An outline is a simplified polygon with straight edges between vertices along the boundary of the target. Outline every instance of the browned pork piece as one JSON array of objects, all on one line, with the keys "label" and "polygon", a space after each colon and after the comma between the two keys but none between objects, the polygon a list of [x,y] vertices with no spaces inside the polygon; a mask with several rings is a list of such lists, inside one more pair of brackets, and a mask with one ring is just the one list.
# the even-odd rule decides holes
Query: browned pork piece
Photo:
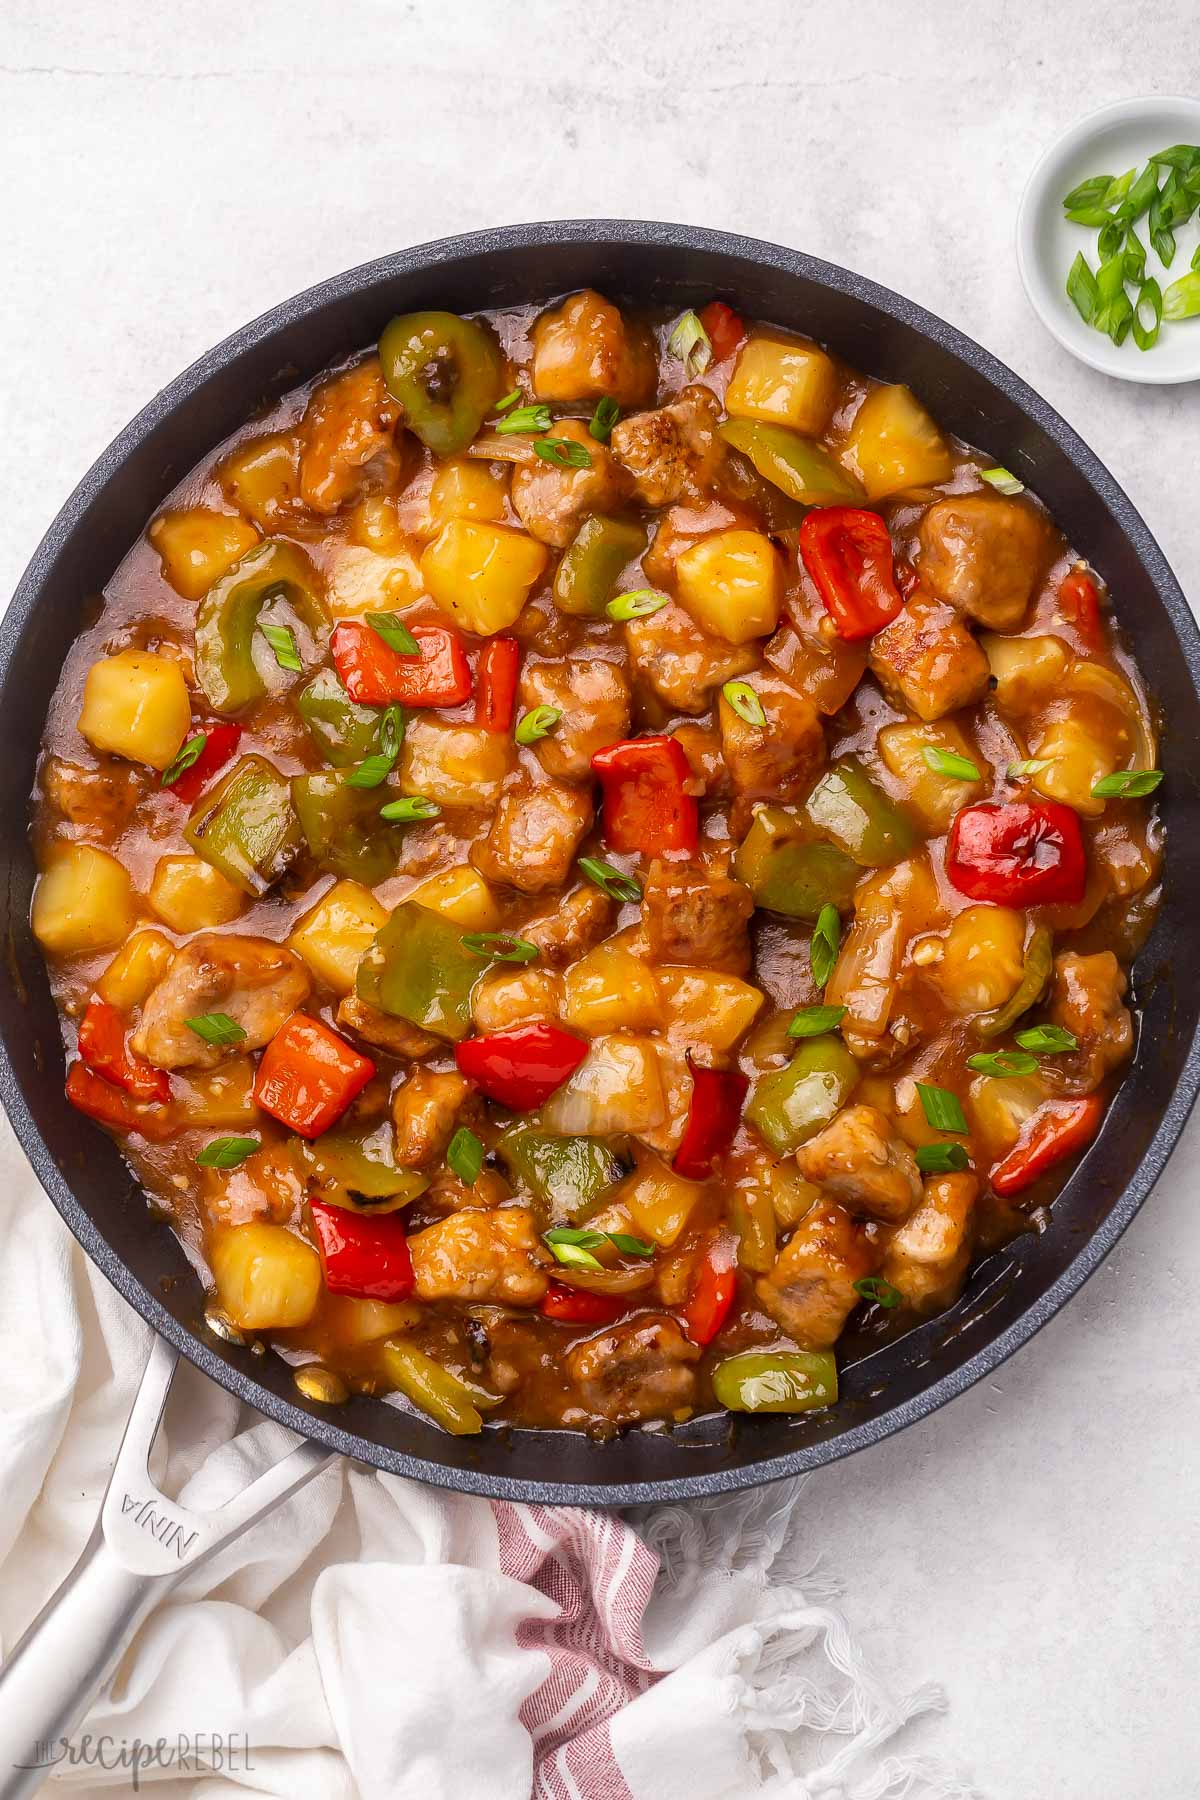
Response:
[{"label": "browned pork piece", "polygon": [[989,492],[946,497],[932,505],[921,521],[919,570],[923,583],[938,597],[991,629],[1005,631],[1018,627],[1050,554],[1050,535],[1044,520],[1028,501]]},{"label": "browned pork piece", "polygon": [[406,1060],[412,1060],[445,1048],[442,1040],[405,1020],[383,1013],[352,993],[342,999],[337,1009],[336,1018],[339,1026],[352,1033],[365,1044]]},{"label": "browned pork piece", "polygon": [[1048,1011],[1050,1022],[1075,1034],[1079,1049],[1064,1055],[1045,1058],[1040,1067],[1050,1085],[1067,1094],[1085,1094],[1094,1090],[1107,1074],[1130,1056],[1133,1045],[1133,1025],[1129,1009],[1122,1003],[1129,983],[1111,950],[1088,955],[1066,952],[1056,956]]},{"label": "browned pork piece", "polygon": [[700,1349],[689,1341],[672,1318],[642,1315],[575,1346],[566,1357],[567,1376],[585,1409],[618,1425],[644,1418],[668,1418],[691,1409],[695,1399],[696,1378],[693,1366],[700,1358]]},{"label": "browned pork piece", "polygon": [[593,804],[588,789],[551,780],[537,784],[524,773],[502,795],[487,837],[472,847],[469,859],[485,879],[532,895],[565,885],[578,848],[593,822]]},{"label": "browned pork piece", "polygon": [[626,320],[619,309],[592,289],[585,289],[539,316],[530,332],[534,349],[531,373],[535,399],[552,402],[594,401],[608,396],[624,408],[646,405],[654,399],[657,371],[653,342],[644,326]]},{"label": "browned pork piece", "polygon": [[438,1072],[418,1067],[396,1090],[391,1101],[394,1126],[394,1159],[397,1166],[406,1169],[418,1169],[442,1157],[454,1132],[459,1112],[470,1091],[470,1084],[455,1071]]},{"label": "browned pork piece", "polygon": [[[308,996],[312,984],[305,966],[291,951],[269,940],[234,934],[200,933],[176,953],[165,975],[150,992],[131,1042],[135,1052],[157,1066],[169,1070],[190,1067],[211,1068],[231,1053],[241,1055],[264,1046]],[[192,1030],[186,1021],[215,1011],[225,1014],[246,1033],[234,1046],[210,1043]]]},{"label": "browned pork piece", "polygon": [[651,865],[644,884],[642,922],[652,961],[705,966],[741,975],[748,970],[750,962],[748,927],[755,905],[749,890],[722,870],[691,864],[676,864],[657,859]]},{"label": "browned pork piece", "polygon": [[538,948],[542,961],[549,967],[562,968],[581,957],[607,935],[616,911],[613,901],[598,888],[589,884],[573,890],[556,901],[552,910],[522,925],[521,936]]},{"label": "browned pork piece", "polygon": [[299,473],[301,497],[314,512],[329,514],[367,488],[389,484],[399,475],[400,459],[393,440],[401,409],[385,387],[378,357],[371,357],[321,385],[314,391],[301,423]]},{"label": "browned pork piece", "polygon": [[905,1305],[918,1312],[933,1313],[950,1306],[959,1294],[971,1258],[979,1183],[973,1174],[964,1172],[926,1178],[922,1201],[891,1239],[879,1274],[902,1294]]},{"label": "browned pork piece", "polygon": [[858,1221],[839,1205],[821,1202],[804,1216],[768,1274],[756,1282],[756,1293],[763,1307],[796,1342],[805,1348],[826,1349],[835,1343],[850,1313],[861,1299],[854,1285],[878,1270],[883,1252],[870,1227]]},{"label": "browned pork piece", "polygon": [[504,1207],[493,1210],[457,1212],[415,1233],[408,1241],[415,1278],[415,1296],[422,1301],[488,1301],[516,1306],[538,1305],[548,1287],[545,1258],[531,1213],[526,1208]]},{"label": "browned pork piece", "polygon": [[48,803],[68,821],[82,828],[85,836],[100,843],[112,843],[120,834],[149,785],[147,771],[125,762],[106,759],[96,768],[84,768],[57,756],[48,756],[41,770],[40,782]]},{"label": "browned pork piece", "polygon": [[621,665],[597,658],[577,658],[531,665],[523,669],[520,685],[520,710],[529,712],[542,705],[554,708],[561,715],[551,732],[533,747],[547,775],[571,781],[591,781],[591,757],[597,750],[626,738],[630,731],[631,699],[628,677]]},{"label": "browned pork piece", "polygon": [[726,456],[725,446],[716,429],[722,412],[713,393],[702,386],[685,387],[676,403],[634,415],[616,425],[611,435],[612,452],[632,475],[637,499],[646,506],[659,507],[683,500],[700,498],[712,485]]},{"label": "browned pork piece", "polygon": [[989,675],[988,659],[958,613],[948,604],[917,594],[894,620],[871,640],[869,667],[892,702],[929,723],[979,700],[987,690]]},{"label": "browned pork piece", "polygon": [[748,673],[758,665],[758,650],[752,643],[736,646],[702,632],[682,607],[673,602],[653,614],[629,622],[624,629],[634,675],[670,710],[699,716],[710,708],[712,691],[731,678]]},{"label": "browned pork piece", "polygon": [[824,1129],[801,1146],[796,1157],[802,1174],[854,1213],[895,1225],[907,1218],[921,1196],[921,1179],[912,1150],[892,1129],[887,1117],[869,1105],[845,1107]]},{"label": "browned pork piece", "polygon": [[826,747],[820,717],[812,703],[780,676],[761,671],[751,684],[765,714],[766,727],[746,722],[722,694],[718,711],[723,756],[735,792],[747,799],[772,799],[781,805],[798,800],[808,792],[826,760]]},{"label": "browned pork piece", "polygon": [[577,443],[587,451],[589,463],[579,468],[540,459],[517,467],[512,478],[512,503],[526,530],[537,539],[555,548],[566,548],[587,516],[621,509],[632,485],[628,474],[605,447],[590,435],[584,422],[565,418],[554,423],[552,437]]}]

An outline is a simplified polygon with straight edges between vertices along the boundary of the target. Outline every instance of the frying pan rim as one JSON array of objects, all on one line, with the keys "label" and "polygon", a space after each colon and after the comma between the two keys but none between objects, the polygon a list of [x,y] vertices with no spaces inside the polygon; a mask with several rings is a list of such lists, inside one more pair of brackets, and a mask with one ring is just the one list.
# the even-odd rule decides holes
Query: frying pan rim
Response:
[{"label": "frying pan rim", "polygon": [[[799,277],[868,305],[922,336],[987,379],[1041,429],[1084,479],[1131,545],[1163,604],[1200,702],[1200,630],[1161,549],[1143,519],[1107,468],[1049,403],[996,357],[955,327],[906,298],[849,270],[775,243],[704,227],[639,220],[574,219],[503,226],[435,240],[370,261],[320,282],[269,309],[207,351],[157,394],[106,447],[66,500],[35,551],[0,624],[0,683],[20,652],[22,637],[62,545],[123,463],[186,400],[239,355],[333,300],[368,291],[392,276],[430,270],[452,259],[568,245],[698,251],[757,264],[789,277]],[[960,1366],[941,1375],[917,1394],[825,1441],[804,1445],[775,1457],[689,1476],[608,1484],[531,1480],[443,1464],[400,1452],[291,1403],[231,1365],[164,1307],[108,1244],[73,1192],[27,1105],[5,1043],[0,1040],[0,1099],[36,1175],[70,1230],[107,1279],[152,1327],[219,1385],[281,1424],[343,1455],[431,1485],[494,1499],[608,1507],[702,1498],[789,1478],[856,1453],[933,1413],[1004,1362],[1035,1335],[1080,1288],[1114,1247],[1150,1193],[1177,1142],[1200,1090],[1200,1028],[1198,1022],[1171,1097],[1134,1172],[1068,1266],[1013,1322]],[[545,1433],[550,1452],[557,1434]]]}]

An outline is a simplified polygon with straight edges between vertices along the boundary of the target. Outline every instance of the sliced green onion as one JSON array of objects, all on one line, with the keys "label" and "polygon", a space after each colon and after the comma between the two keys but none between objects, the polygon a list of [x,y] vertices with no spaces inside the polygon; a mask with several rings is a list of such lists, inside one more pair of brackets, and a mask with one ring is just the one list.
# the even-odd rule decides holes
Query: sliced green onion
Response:
[{"label": "sliced green onion", "polygon": [[952,779],[977,782],[983,779],[975,763],[965,756],[927,744],[922,750],[923,757],[929,767],[936,773]]},{"label": "sliced green onion", "polygon": [[1071,222],[1098,229],[1117,222],[1110,211],[1100,205],[1092,205],[1074,208],[1066,212],[1066,219]]},{"label": "sliced green onion", "polygon": [[446,1161],[452,1172],[468,1186],[474,1186],[482,1170],[484,1154],[484,1148],[480,1139],[467,1127],[460,1127],[451,1138],[446,1154]]},{"label": "sliced green onion", "polygon": [[366,621],[372,631],[396,654],[402,656],[422,656],[420,646],[404,623],[395,613],[379,612],[368,615]]},{"label": "sliced green onion", "polygon": [[1149,209],[1158,192],[1158,172],[1151,161],[1136,180],[1119,209],[1119,215],[1127,225],[1133,223]]},{"label": "sliced green onion", "polygon": [[404,712],[398,704],[393,703],[387,707],[381,718],[378,730],[379,752],[368,757],[345,777],[346,785],[360,789],[370,789],[382,784],[394,767],[403,741],[404,727]]},{"label": "sliced green onion", "polygon": [[1124,175],[1113,179],[1108,185],[1101,202],[1106,207],[1113,207],[1124,201],[1128,194],[1136,177],[1137,169],[1136,165],[1126,171]]},{"label": "sliced green onion", "polygon": [[539,457],[559,467],[584,468],[591,466],[592,459],[591,454],[584,445],[572,439],[540,437],[533,440],[532,448]]},{"label": "sliced green onion", "polygon": [[668,338],[668,350],[683,363],[687,377],[692,380],[704,372],[711,364],[713,355],[711,341],[697,314],[692,310],[681,315]]},{"label": "sliced green onion", "polygon": [[1016,760],[1007,765],[1006,778],[1011,781],[1033,776],[1050,766],[1054,759],[1042,758]]},{"label": "sliced green onion", "polygon": [[1142,797],[1154,792],[1163,780],[1163,770],[1152,769],[1141,771],[1119,771],[1102,778],[1093,785],[1091,792],[1094,797],[1103,799],[1112,798],[1129,798]]},{"label": "sliced green onion", "polygon": [[1191,270],[1200,275],[1200,242],[1198,242],[1191,261]]},{"label": "sliced green onion", "polygon": [[606,1234],[592,1229],[563,1226],[549,1228],[543,1235],[544,1241],[550,1244],[566,1244],[586,1249],[598,1247],[606,1241]]},{"label": "sliced green onion", "polygon": [[627,1234],[561,1226],[552,1228],[543,1234],[544,1241],[556,1252],[559,1246],[588,1251],[608,1242],[623,1254],[648,1259],[656,1254],[656,1246]]},{"label": "sliced green onion", "polygon": [[916,1086],[926,1121],[932,1129],[967,1135],[968,1128],[959,1097],[951,1091],[939,1086],[917,1082]]},{"label": "sliced green onion", "polygon": [[652,615],[669,604],[668,597],[651,589],[642,589],[623,594],[608,602],[605,609],[608,617],[616,622],[624,622]]},{"label": "sliced green onion", "polygon": [[207,743],[207,734],[202,732],[187,740],[160,776],[161,786],[168,787],[178,780],[180,776],[196,763],[203,752]]},{"label": "sliced green onion", "polygon": [[728,704],[743,721],[755,727],[766,728],[767,720],[761,701],[751,684],[742,680],[731,680],[724,684],[721,691]]},{"label": "sliced green onion", "polygon": [[516,725],[514,736],[517,743],[524,746],[529,746],[550,734],[558,724],[562,716],[561,709],[546,705],[540,705],[523,714]]},{"label": "sliced green onion", "polygon": [[553,1242],[549,1246],[554,1257],[561,1264],[596,1271],[602,1270],[603,1266],[589,1250],[572,1243]]},{"label": "sliced green onion", "polygon": [[461,940],[465,948],[478,955],[496,960],[522,964],[535,960],[540,952],[536,945],[513,935],[500,932],[466,933]]},{"label": "sliced green onion", "polygon": [[1125,233],[1124,276],[1126,281],[1139,286],[1145,278],[1146,258],[1146,250],[1133,227],[1128,226]]},{"label": "sliced green onion", "polygon": [[612,898],[627,903],[636,903],[642,900],[642,890],[637,881],[608,862],[588,856],[579,858],[578,866],[586,876]]},{"label": "sliced green onion", "polygon": [[826,903],[820,909],[810,944],[810,963],[814,980],[820,989],[824,989],[833,971],[837,958],[841,936],[841,919],[837,908],[830,903]]},{"label": "sliced green onion", "polygon": [[[1153,348],[1159,336],[1163,312],[1163,296],[1158,282],[1152,278],[1142,281],[1134,306],[1132,330],[1136,344],[1142,352]],[[1145,319],[1144,310],[1149,307],[1149,323]]]},{"label": "sliced green onion", "polygon": [[605,1234],[612,1245],[621,1253],[645,1259],[653,1258],[656,1252],[656,1246],[625,1233],[611,1232]]},{"label": "sliced green onion", "polygon": [[1100,203],[1105,199],[1117,178],[1103,174],[1088,178],[1081,182],[1066,195],[1062,202],[1065,212]]},{"label": "sliced green onion", "polygon": [[979,471],[980,478],[998,491],[1010,497],[1025,491],[1024,484],[1003,466],[996,466]]},{"label": "sliced green onion", "polygon": [[950,1143],[933,1143],[916,1147],[915,1158],[918,1168],[922,1173],[929,1174],[960,1172],[969,1166],[968,1153],[962,1145]]},{"label": "sliced green onion", "polygon": [[826,1005],[814,1005],[796,1011],[788,1027],[787,1036],[796,1039],[822,1035],[835,1029],[846,1015],[846,1006]]},{"label": "sliced green onion", "polygon": [[249,1137],[230,1136],[211,1140],[197,1155],[195,1160],[198,1166],[223,1170],[235,1169],[260,1147],[260,1140]]},{"label": "sliced green onion", "polygon": [[853,1282],[854,1289],[863,1300],[876,1303],[886,1310],[891,1310],[899,1306],[903,1297],[900,1291],[894,1286],[880,1277],[866,1277]]},{"label": "sliced green onion", "polygon": [[967,1066],[974,1071],[993,1076],[1022,1076],[1035,1073],[1038,1067],[1038,1060],[1036,1056],[1023,1051],[999,1051],[973,1054],[967,1060]]},{"label": "sliced green onion", "polygon": [[552,415],[549,406],[544,404],[531,404],[518,407],[497,423],[496,429],[500,434],[513,433],[545,433],[550,430],[552,423]]},{"label": "sliced green onion", "polygon": [[1186,176],[1200,165],[1200,146],[1179,143],[1151,156],[1150,161],[1155,164],[1176,169]]},{"label": "sliced green onion", "polygon": [[589,424],[589,434],[600,443],[607,443],[612,431],[620,416],[620,409],[616,401],[606,395],[598,402]]},{"label": "sliced green onion", "polygon": [[1061,1054],[1078,1049],[1078,1041],[1074,1033],[1056,1025],[1044,1024],[1025,1028],[1015,1034],[1016,1043],[1024,1049],[1039,1054]]},{"label": "sliced green onion", "polygon": [[1066,283],[1066,292],[1085,324],[1092,324],[1098,309],[1099,302],[1096,279],[1091,267],[1083,253],[1079,252],[1071,266]]},{"label": "sliced green onion", "polygon": [[380,810],[380,816],[391,822],[407,822],[431,819],[439,816],[442,810],[439,804],[424,796],[412,796],[402,798],[384,805]]},{"label": "sliced green onion", "polygon": [[1162,318],[1174,322],[1190,319],[1200,314],[1200,268],[1191,273],[1182,276],[1168,286],[1163,297]]},{"label": "sliced green onion", "polygon": [[247,1035],[243,1027],[225,1013],[215,1012],[186,1019],[185,1023],[194,1034],[208,1044],[218,1046],[229,1046],[243,1042]]},{"label": "sliced green onion", "polygon": [[494,411],[498,414],[505,414],[522,399],[522,389],[518,387],[512,390],[497,402]]},{"label": "sliced green onion", "polygon": [[298,651],[294,635],[289,627],[263,623],[258,627],[273,653],[277,664],[282,669],[294,672],[301,672],[303,667]]}]

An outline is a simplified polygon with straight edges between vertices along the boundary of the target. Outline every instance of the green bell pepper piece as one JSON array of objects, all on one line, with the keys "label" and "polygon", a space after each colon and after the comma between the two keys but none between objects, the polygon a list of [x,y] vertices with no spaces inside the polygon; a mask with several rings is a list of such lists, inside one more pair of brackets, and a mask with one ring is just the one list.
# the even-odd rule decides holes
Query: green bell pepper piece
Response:
[{"label": "green bell pepper piece", "polygon": [[527,1187],[551,1224],[577,1224],[586,1218],[625,1175],[625,1168],[603,1140],[580,1137],[556,1137],[519,1129],[504,1135],[497,1147],[509,1170]]},{"label": "green bell pepper piece", "polygon": [[464,946],[461,929],[446,919],[414,902],[403,902],[395,908],[359,963],[356,980],[357,996],[380,1011],[405,1020],[453,1042],[466,1036],[471,1026],[470,1007],[471,991],[488,965]]},{"label": "green bell pepper piece", "polygon": [[594,514],[585,520],[577,535],[560,560],[553,584],[554,599],[560,610],[572,616],[595,617],[602,614],[622,569],[646,548],[646,531],[640,524]]},{"label": "green bell pepper piece", "polygon": [[480,1392],[462,1381],[409,1341],[402,1339],[386,1339],[378,1353],[386,1376],[393,1386],[444,1430],[453,1435],[475,1435],[482,1431],[483,1421],[479,1410]]},{"label": "green bell pepper piece", "polygon": [[250,550],[213,584],[199,604],[194,633],[196,678],[209,704],[217,713],[236,713],[262,697],[267,689],[253,659],[254,635],[262,608],[271,600],[282,596],[313,635],[322,641],[330,621],[320,590],[319,575],[307,555],[291,542],[268,538]]},{"label": "green bell pepper piece", "polygon": [[842,911],[850,905],[861,872],[859,866],[836,845],[806,837],[804,824],[793,814],[776,805],[759,807],[754,820],[734,859],[734,873],[750,890],[758,907],[783,916],[815,921],[823,905],[830,902]]},{"label": "green bell pepper piece", "polygon": [[241,757],[231,770],[197,803],[182,834],[192,849],[253,898],[261,898],[284,873],[301,849],[302,833],[291,799],[289,779],[264,758],[254,753]]},{"label": "green bell pepper piece", "polygon": [[827,1034],[804,1041],[787,1066],[759,1078],[744,1115],[772,1150],[781,1156],[788,1155],[828,1124],[845,1104],[859,1079],[859,1066],[839,1036]]},{"label": "green bell pepper piece", "polygon": [[759,1413],[793,1413],[832,1405],[838,1400],[838,1380],[835,1356],[830,1352],[794,1351],[745,1352],[725,1359],[713,1370],[712,1380],[715,1397],[728,1410]]},{"label": "green bell pepper piece", "polygon": [[429,310],[395,317],[386,325],[378,345],[385,385],[404,410],[403,424],[438,456],[456,455],[475,437],[485,416],[503,393],[504,367],[498,343],[483,325],[448,312]]},{"label": "green bell pepper piece", "polygon": [[915,841],[915,831],[909,820],[877,785],[857,759],[851,756],[835,764],[820,780],[807,799],[805,810],[813,827],[861,865],[876,867],[898,862],[910,853]]},{"label": "green bell pepper piece", "polygon": [[390,1120],[367,1131],[348,1132],[332,1131],[313,1141],[295,1138],[290,1141],[291,1153],[301,1173],[324,1200],[364,1214],[383,1214],[404,1207],[429,1187],[429,1178],[415,1171],[398,1169],[392,1162],[392,1129]]},{"label": "green bell pepper piece", "polygon": [[395,872],[401,852],[403,832],[380,818],[381,790],[356,788],[348,784],[346,771],[324,771],[292,778],[291,801],[311,853],[320,868],[370,887],[377,886]]},{"label": "green bell pepper piece", "polygon": [[976,1033],[987,1039],[998,1037],[1008,1031],[1015,1021],[1039,1000],[1051,976],[1053,965],[1053,937],[1049,928],[1039,927],[1033,933],[1026,953],[1022,977],[1016,991],[1003,1006],[976,1017],[973,1023]]},{"label": "green bell pepper piece", "polygon": [[381,709],[360,705],[352,701],[334,670],[326,668],[319,671],[295,697],[294,705],[323,759],[339,769],[357,765],[376,750]]},{"label": "green bell pepper piece", "polygon": [[759,474],[779,488],[793,500],[808,506],[865,505],[865,494],[861,484],[822,447],[789,427],[736,418],[728,420],[718,428],[722,439],[747,458]]}]

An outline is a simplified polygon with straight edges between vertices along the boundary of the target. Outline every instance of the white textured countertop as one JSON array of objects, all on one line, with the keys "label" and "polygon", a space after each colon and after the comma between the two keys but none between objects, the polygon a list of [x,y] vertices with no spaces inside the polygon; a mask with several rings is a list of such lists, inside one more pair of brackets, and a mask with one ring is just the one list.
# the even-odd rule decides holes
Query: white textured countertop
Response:
[{"label": "white textured countertop", "polygon": [[[847,265],[913,297],[996,351],[1065,414],[1129,490],[1192,596],[1200,596],[1200,392],[1114,383],[1069,361],[1031,315],[1018,282],[1011,237],[1021,182],[1044,145],[1082,111],[1129,94],[1200,90],[1200,45],[1192,3],[969,7],[882,0],[837,9],[695,0],[689,8],[631,1],[570,8],[560,0],[422,5],[354,0],[142,8],[0,0],[0,206],[4,267],[0,290],[0,593],[8,593],[53,512],[96,453],[157,388],[230,329],[317,278],[407,244],[497,222],[600,214],[695,221],[777,240]],[[1198,1301],[1200,1128],[1194,1126],[1141,1217],[1084,1294],[991,1381],[879,1448],[816,1476],[802,1496],[798,1526],[850,1582],[849,1610],[881,1664],[902,1678],[940,1677],[950,1691],[952,1720],[938,1731],[992,1800],[1187,1800],[1196,1794],[1197,1567],[1200,1562],[1200,1389],[1194,1352]]]}]

